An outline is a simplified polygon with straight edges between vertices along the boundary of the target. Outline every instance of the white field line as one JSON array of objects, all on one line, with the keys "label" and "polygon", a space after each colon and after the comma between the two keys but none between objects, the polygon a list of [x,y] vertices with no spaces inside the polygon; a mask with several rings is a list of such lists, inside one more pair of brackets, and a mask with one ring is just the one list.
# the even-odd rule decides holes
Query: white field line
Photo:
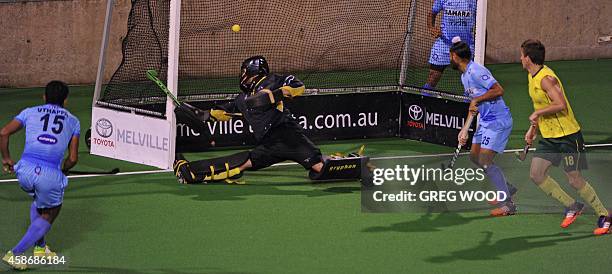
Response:
[{"label": "white field line", "polygon": [[[151,170],[149,171],[143,171],[121,172],[114,174],[102,174],[80,175],[71,175],[67,177],[72,179],[76,178],[84,178],[97,177],[116,176],[135,175],[165,173],[168,172],[173,172],[173,170]],[[422,158],[427,158],[448,156],[452,156],[454,153],[442,153],[440,154],[409,155],[401,156],[392,156],[372,157],[371,160],[390,160],[399,159]],[[594,144],[586,145],[587,148],[604,147],[608,147],[612,146],[612,142],[607,144]],[[299,165],[294,162],[284,162],[282,163],[274,164],[273,166],[286,166]],[[504,153],[520,152],[524,149],[509,149],[504,151]],[[0,181],[0,183],[4,183],[17,182],[17,179],[5,179]],[[469,152],[462,152],[461,155],[469,154]],[[530,151],[534,151],[536,149],[531,147]]]}]

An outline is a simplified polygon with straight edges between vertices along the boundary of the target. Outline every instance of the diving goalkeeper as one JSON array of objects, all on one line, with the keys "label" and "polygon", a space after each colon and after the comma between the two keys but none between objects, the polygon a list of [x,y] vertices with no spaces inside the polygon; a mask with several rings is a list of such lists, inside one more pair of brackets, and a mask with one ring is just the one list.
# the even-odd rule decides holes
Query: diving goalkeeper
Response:
[{"label": "diving goalkeeper", "polygon": [[254,56],[243,61],[241,66],[240,85],[242,92],[232,101],[210,110],[211,119],[226,121],[231,119],[228,113],[240,112],[251,127],[256,141],[256,146],[251,150],[217,158],[190,162],[182,157],[177,157],[173,167],[179,182],[184,184],[203,183],[239,178],[244,170],[258,170],[286,160],[294,161],[310,171],[309,177],[313,180],[348,179],[357,179],[362,178],[362,173],[368,171],[366,165],[369,158],[353,154],[349,157],[324,157],[319,150],[304,134],[302,129],[288,109],[284,105],[283,101],[302,95],[305,89],[304,84],[293,75],[270,74],[268,64],[264,56]]}]

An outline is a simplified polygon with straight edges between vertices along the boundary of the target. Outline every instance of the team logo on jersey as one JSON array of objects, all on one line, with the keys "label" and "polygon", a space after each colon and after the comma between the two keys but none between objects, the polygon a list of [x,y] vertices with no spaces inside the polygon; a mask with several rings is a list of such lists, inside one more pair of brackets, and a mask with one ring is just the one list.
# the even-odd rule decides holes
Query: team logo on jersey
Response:
[{"label": "team logo on jersey", "polygon": [[47,134],[44,134],[39,136],[38,135],[37,139],[40,143],[49,145],[53,145],[57,143],[58,142],[57,138],[51,135]]},{"label": "team logo on jersey", "polygon": [[475,97],[476,95],[477,89],[473,88],[469,88],[465,90],[464,95],[468,97]]},{"label": "team logo on jersey", "polygon": [[423,118],[424,112],[420,106],[418,105],[411,105],[408,110],[408,113],[411,119],[417,121],[421,120]]},{"label": "team logo on jersey", "polygon": [[106,138],[110,137],[111,136],[113,132],[113,128],[112,124],[108,119],[102,118],[96,122],[96,131],[101,137]]},{"label": "team logo on jersey", "polygon": [[482,75],[481,78],[483,81],[486,81],[490,79],[490,76],[485,74],[486,75]]}]

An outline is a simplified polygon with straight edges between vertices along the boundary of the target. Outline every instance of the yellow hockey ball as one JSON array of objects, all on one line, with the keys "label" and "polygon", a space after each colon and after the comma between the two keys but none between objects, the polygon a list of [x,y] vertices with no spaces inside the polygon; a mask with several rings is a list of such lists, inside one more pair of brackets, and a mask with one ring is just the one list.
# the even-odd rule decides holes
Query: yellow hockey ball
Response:
[{"label": "yellow hockey ball", "polygon": [[232,31],[235,32],[239,32],[241,29],[240,25],[236,24],[234,24],[231,28]]}]

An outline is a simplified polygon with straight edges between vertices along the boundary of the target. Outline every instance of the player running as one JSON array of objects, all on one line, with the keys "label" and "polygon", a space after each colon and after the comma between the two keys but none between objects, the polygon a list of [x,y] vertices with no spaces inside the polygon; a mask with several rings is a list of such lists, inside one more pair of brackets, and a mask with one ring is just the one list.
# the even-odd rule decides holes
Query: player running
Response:
[{"label": "player running", "polygon": [[581,170],[588,168],[585,155],[585,147],[579,124],[575,118],[561,82],[554,72],[544,64],[545,56],[545,47],[540,41],[530,39],[523,42],[521,46],[521,60],[523,68],[528,71],[529,89],[529,94],[533,102],[534,111],[529,117],[531,125],[525,136],[525,140],[529,145],[534,141],[538,128],[542,138],[538,143],[531,164],[530,176],[534,183],[544,192],[557,200],[565,206],[565,216],[560,226],[566,229],[582,212],[585,206],[571,197],[563,190],[555,180],[547,175],[550,165],[559,166],[561,163],[571,186],[575,188],[580,196],[592,207],[599,216],[597,227],[594,231],[595,236],[610,233],[610,225],[612,217],[603,205],[592,187],[581,175]]},{"label": "player running", "polygon": [[[498,190],[506,193],[506,199],[497,203],[497,207],[491,211],[491,216],[501,216],[512,215],[516,213],[516,207],[511,198],[517,189],[508,183],[501,169],[493,162],[497,153],[503,153],[512,129],[512,116],[502,97],[505,92],[486,67],[471,61],[471,51],[468,44],[455,37],[450,52],[450,63],[452,68],[462,72],[461,78],[465,91],[465,95],[471,98],[468,115],[480,114],[477,130],[473,137],[470,158],[473,163],[484,169],[489,179]],[[465,145],[467,141],[469,124],[459,132],[458,139],[460,144]]]},{"label": "player running", "polygon": [[359,155],[343,158],[336,158],[324,157],[319,150],[304,134],[302,129],[288,109],[284,106],[283,101],[303,94],[305,88],[302,82],[292,75],[269,74],[269,65],[263,56],[255,56],[245,60],[241,65],[240,86],[242,93],[233,100],[210,111],[210,116],[219,121],[226,121],[231,118],[228,113],[240,112],[252,128],[257,144],[254,149],[223,157],[198,161],[189,162],[179,156],[174,165],[175,173],[181,183],[189,184],[225,180],[240,177],[244,170],[258,170],[286,160],[290,160],[298,163],[310,171],[309,175],[312,180],[347,179],[356,179],[361,178],[366,169],[367,158]]},{"label": "player running", "polygon": [[[46,104],[25,109],[3,128],[0,132],[0,149],[2,156],[2,165],[5,172],[15,172],[21,188],[34,198],[30,210],[30,217],[31,223],[21,241],[3,257],[3,261],[16,269],[23,270],[27,268],[26,264],[20,260],[16,260],[16,256],[23,255],[27,249],[34,246],[33,256],[56,257],[55,253],[50,250],[45,241],[45,236],[59,213],[62,206],[64,191],[68,183],[67,178],[61,171],[71,169],[78,161],[78,144],[80,132],[80,121],[64,108],[69,91],[67,85],[59,81],[52,81],[46,85],[44,97]],[[20,161],[15,165],[11,157],[8,145],[10,136],[21,129],[25,127],[26,133],[25,147]],[[64,161],[61,170],[60,165],[67,147],[70,153]]]},{"label": "player running", "polygon": [[[429,89],[434,89],[437,85],[445,69],[450,63],[449,50],[452,44],[452,38],[458,36],[463,41],[468,44],[472,53],[474,48],[473,33],[476,20],[476,13],[477,7],[476,0],[435,0],[431,11],[428,15],[427,26],[431,34],[436,40],[432,46],[429,61],[430,69],[427,82],[422,88]],[[440,28],[435,27],[436,17],[442,11]]]}]

